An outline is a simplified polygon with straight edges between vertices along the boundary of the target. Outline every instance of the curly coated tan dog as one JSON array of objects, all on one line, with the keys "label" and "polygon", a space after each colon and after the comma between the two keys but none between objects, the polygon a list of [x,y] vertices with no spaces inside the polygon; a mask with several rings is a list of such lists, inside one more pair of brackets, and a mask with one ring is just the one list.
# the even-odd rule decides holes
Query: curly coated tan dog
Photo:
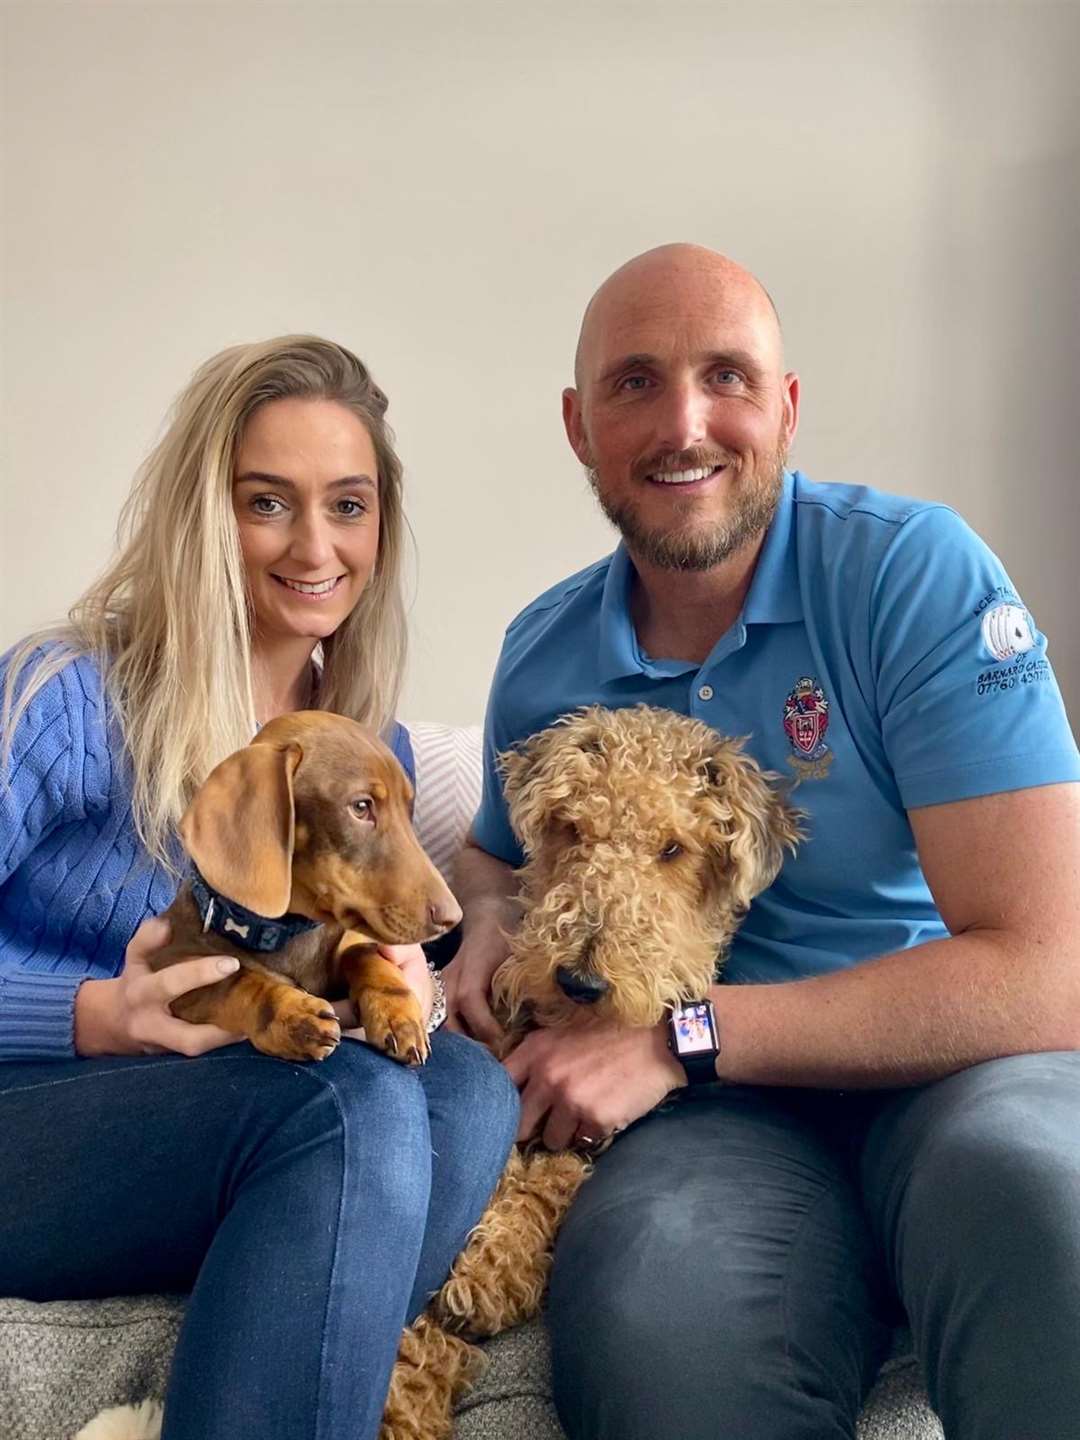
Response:
[{"label": "curly coated tan dog", "polygon": [[[615,712],[592,706],[565,718],[501,758],[510,819],[527,857],[521,877],[522,922],[493,981],[493,1008],[508,1032],[504,1055],[534,1026],[587,1026],[605,1019],[630,1026],[656,1026],[675,1005],[705,993],[752,898],[774,881],[786,850],[800,839],[799,817],[737,740],[723,738],[701,722],[643,705]],[[450,1433],[452,1401],[477,1375],[480,1353],[467,1341],[493,1335],[537,1313],[543,1298],[555,1233],[590,1165],[579,1153],[516,1150],[481,1222],[427,1312],[405,1335],[384,1418],[382,1440],[439,1440]]]},{"label": "curly coated tan dog", "polygon": [[180,821],[181,837],[197,871],[165,913],[172,924],[172,940],[151,961],[156,971],[196,954],[232,954],[242,962],[236,975],[173,999],[170,1009],[183,1020],[213,1023],[246,1037],[261,1051],[290,1060],[323,1060],[337,1046],[342,1033],[329,999],[349,997],[369,1042],[404,1064],[421,1064],[430,1052],[420,1004],[398,970],[375,946],[433,939],[459,922],[461,909],[417,840],[410,819],[412,787],[393,753],[372,733],[348,718],[320,711],[286,714],[268,723],[250,745],[228,757],[208,777]]}]

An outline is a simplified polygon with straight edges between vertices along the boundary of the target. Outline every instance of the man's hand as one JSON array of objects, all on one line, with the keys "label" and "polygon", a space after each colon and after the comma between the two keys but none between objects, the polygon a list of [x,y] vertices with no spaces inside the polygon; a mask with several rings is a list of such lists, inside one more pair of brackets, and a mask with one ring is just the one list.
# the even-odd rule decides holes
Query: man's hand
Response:
[{"label": "man's hand", "polygon": [[504,1064],[521,1091],[522,1101],[519,1143],[539,1135],[547,1149],[564,1149],[575,1140],[597,1141],[621,1130],[651,1110],[671,1092],[685,1084],[685,1073],[666,1047],[666,1026],[631,1029],[605,1024],[574,1030],[542,1029],[529,1033]]},{"label": "man's hand", "polygon": [[446,985],[448,1028],[492,1046],[502,1037],[503,1032],[490,1007],[491,978],[510,952],[501,922],[509,918],[505,906],[497,905],[480,914],[476,908],[470,916],[470,923],[456,955],[442,973]]},{"label": "man's hand", "polygon": [[168,1008],[171,1001],[196,988],[215,983],[240,968],[235,957],[205,955],[177,962],[158,971],[151,970],[150,957],[170,940],[170,923],[162,917],[152,917],[141,924],[126,948],[123,971],[113,979],[85,980],[76,992],[74,1022],[74,1049],[81,1056],[157,1054],[171,1052],[195,1056],[244,1038],[210,1024],[194,1024],[175,1017]]}]

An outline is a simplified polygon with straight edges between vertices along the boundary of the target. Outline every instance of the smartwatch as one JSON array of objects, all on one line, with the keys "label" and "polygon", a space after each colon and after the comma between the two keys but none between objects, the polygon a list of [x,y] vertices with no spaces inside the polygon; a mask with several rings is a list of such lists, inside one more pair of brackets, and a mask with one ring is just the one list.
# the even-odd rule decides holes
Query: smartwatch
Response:
[{"label": "smartwatch", "polygon": [[718,1081],[715,1064],[721,1049],[713,1004],[709,999],[703,999],[674,1007],[670,1015],[668,1047],[685,1071],[688,1084],[692,1086]]}]

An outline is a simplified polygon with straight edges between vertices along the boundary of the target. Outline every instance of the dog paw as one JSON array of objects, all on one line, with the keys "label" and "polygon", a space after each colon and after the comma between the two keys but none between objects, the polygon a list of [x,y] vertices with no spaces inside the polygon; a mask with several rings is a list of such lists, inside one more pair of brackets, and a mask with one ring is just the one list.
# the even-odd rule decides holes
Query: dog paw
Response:
[{"label": "dog paw", "polygon": [[283,987],[274,997],[271,1014],[253,1041],[257,1047],[280,1058],[299,1061],[327,1059],[341,1040],[341,1030],[335,1011],[328,1001],[300,990]]},{"label": "dog paw", "polygon": [[430,1052],[428,1038],[419,1001],[412,992],[388,994],[369,991],[364,996],[359,1008],[367,1041],[399,1063],[415,1066],[424,1064]]}]

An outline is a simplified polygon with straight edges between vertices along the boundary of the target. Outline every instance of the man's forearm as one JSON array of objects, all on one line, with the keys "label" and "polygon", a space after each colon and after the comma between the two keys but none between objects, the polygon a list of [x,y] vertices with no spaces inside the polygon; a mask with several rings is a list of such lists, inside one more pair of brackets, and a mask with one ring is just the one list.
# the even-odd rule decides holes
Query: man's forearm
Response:
[{"label": "man's forearm", "polygon": [[455,890],[463,909],[462,938],[458,952],[446,971],[448,1025],[490,1045],[502,1041],[502,1028],[490,1008],[490,989],[493,975],[508,955],[508,937],[520,920],[520,907],[516,900],[519,879],[512,866],[474,845],[468,840],[455,866]]},{"label": "man's forearm", "polygon": [[519,886],[517,871],[509,864],[485,851],[473,843],[470,837],[458,856],[454,873],[454,891],[464,913],[463,930],[465,934],[479,925],[511,926],[519,917],[517,898]]},{"label": "man's forearm", "polygon": [[1010,1054],[1080,1048],[1080,957],[1069,954],[1076,937],[1061,937],[1061,945],[1035,942],[1005,932],[984,930],[935,941],[827,975],[769,985],[718,985],[712,990],[722,1045],[717,1074],[727,1082],[831,1088],[883,1088],[925,1083],[987,1060]]}]

